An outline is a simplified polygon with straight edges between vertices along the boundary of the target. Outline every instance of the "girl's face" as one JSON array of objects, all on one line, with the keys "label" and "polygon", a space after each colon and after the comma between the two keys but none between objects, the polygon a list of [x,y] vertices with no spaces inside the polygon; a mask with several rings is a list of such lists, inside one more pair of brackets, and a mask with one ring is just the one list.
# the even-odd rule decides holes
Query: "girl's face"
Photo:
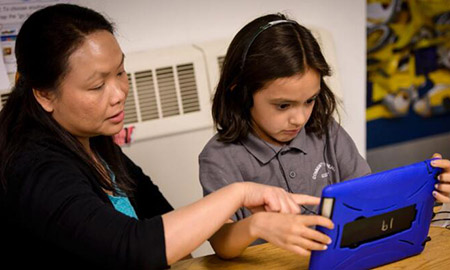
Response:
[{"label": "girl's face", "polygon": [[114,36],[107,31],[97,31],[87,36],[83,44],[69,56],[69,69],[56,94],[51,97],[51,101],[47,109],[58,123],[81,141],[86,142],[91,137],[99,135],[112,135],[117,133],[123,128],[124,110],[124,105],[129,89],[127,75],[124,69],[124,56]]},{"label": "girl's face", "polygon": [[308,69],[304,74],[299,74],[289,77],[276,79],[267,83],[264,87],[253,94],[254,105],[250,110],[252,121],[253,132],[259,137],[265,141],[272,144],[281,146],[295,138],[300,131],[306,124],[310,117],[317,97],[320,91],[320,77],[318,72],[312,69]]}]

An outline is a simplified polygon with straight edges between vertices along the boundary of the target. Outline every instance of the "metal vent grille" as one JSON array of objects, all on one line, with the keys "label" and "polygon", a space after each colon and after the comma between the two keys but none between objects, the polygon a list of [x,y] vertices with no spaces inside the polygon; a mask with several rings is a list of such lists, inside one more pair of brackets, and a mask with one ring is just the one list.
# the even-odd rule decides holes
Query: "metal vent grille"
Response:
[{"label": "metal vent grille", "polygon": [[217,58],[220,72],[221,73],[223,68],[224,58],[226,57],[222,56],[220,56]]},{"label": "metal vent grille", "polygon": [[186,113],[200,111],[199,101],[197,87],[195,79],[194,67],[193,64],[187,64],[183,65],[178,65],[177,68],[178,77],[181,97],[183,108],[183,112]]},{"label": "metal vent grille", "polygon": [[[212,127],[212,123],[209,108],[209,97],[208,73],[204,55],[192,45],[182,47],[176,47],[130,53],[125,60],[125,65],[129,73],[130,93],[134,93],[134,106],[136,111],[135,122],[126,122],[127,126],[134,125],[133,133],[134,141],[147,140],[153,138],[163,137],[171,134],[175,134]],[[133,106],[130,96],[130,102],[126,105]]]},{"label": "metal vent grille", "polygon": [[125,102],[125,106],[124,111],[125,113],[124,124],[126,124],[138,122],[137,112],[136,107],[135,98],[132,84],[131,75],[132,74],[127,74],[129,86],[129,90],[127,98]]},{"label": "metal vent grille", "polygon": [[162,112],[162,117],[166,117],[170,116],[179,115],[180,111],[177,94],[173,69],[172,67],[167,67],[156,69],[156,75],[159,91],[160,100]]},{"label": "metal vent grille", "polygon": [[10,94],[11,93],[4,93],[6,94],[1,94],[1,103],[2,107],[5,105],[8,98]]},{"label": "metal vent grille", "polygon": [[153,75],[152,70],[145,70],[147,71],[136,72],[135,75],[136,87],[139,103],[140,112],[142,121],[146,121],[159,118],[159,114],[155,89]]}]

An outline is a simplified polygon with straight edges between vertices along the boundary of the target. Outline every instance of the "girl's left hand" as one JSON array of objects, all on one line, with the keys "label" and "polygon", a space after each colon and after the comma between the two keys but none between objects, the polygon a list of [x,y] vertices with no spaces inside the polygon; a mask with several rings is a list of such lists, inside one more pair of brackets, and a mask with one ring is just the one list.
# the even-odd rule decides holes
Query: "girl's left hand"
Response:
[{"label": "girl's left hand", "polygon": [[436,184],[435,191],[433,191],[433,195],[436,199],[438,201],[443,203],[447,203],[450,202],[450,160],[446,159],[442,159],[441,155],[437,153],[433,154],[433,158],[440,158],[432,161],[431,164],[433,167],[442,168],[442,172],[438,177],[438,181],[440,181]]}]

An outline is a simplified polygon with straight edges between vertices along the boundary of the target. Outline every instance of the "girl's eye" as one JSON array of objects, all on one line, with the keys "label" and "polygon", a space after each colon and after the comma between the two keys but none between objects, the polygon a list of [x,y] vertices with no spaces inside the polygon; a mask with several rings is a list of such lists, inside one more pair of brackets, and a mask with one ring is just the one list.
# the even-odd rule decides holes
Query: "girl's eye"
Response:
[{"label": "girl's eye", "polygon": [[281,110],[285,110],[285,109],[289,108],[290,104],[279,104],[278,103],[277,108]]},{"label": "girl's eye", "polygon": [[316,100],[316,97],[313,98],[308,100],[305,102],[309,105],[313,104]]},{"label": "girl's eye", "polygon": [[117,76],[119,76],[119,77],[125,74],[125,73],[124,69],[122,72],[121,70],[118,74],[117,72]]}]

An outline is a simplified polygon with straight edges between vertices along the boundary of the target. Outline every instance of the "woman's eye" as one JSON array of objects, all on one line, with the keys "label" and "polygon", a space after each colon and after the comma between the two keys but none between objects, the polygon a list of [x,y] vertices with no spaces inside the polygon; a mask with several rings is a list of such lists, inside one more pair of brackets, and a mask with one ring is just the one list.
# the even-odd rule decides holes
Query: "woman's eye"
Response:
[{"label": "woman's eye", "polygon": [[125,74],[125,73],[124,69],[122,72],[121,70],[118,74],[117,72],[117,76],[119,76],[119,77]]},{"label": "woman's eye", "polygon": [[100,90],[104,85],[104,83],[103,83],[100,85],[92,88],[89,90]]}]

